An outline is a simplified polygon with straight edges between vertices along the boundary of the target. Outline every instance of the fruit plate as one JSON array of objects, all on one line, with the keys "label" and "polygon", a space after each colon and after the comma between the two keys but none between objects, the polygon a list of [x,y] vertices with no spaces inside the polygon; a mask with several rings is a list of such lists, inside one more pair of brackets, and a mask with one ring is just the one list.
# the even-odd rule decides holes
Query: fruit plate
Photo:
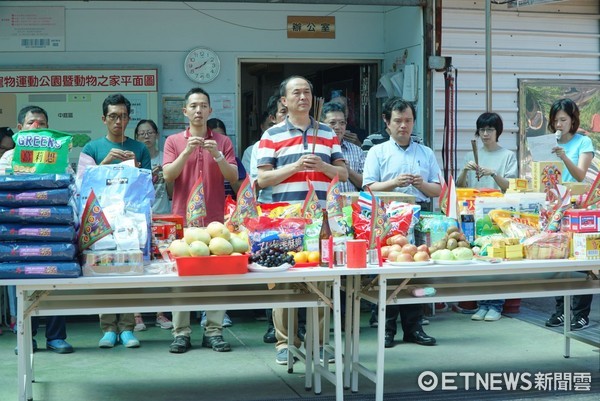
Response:
[{"label": "fruit plate", "polygon": [[305,268],[318,267],[320,263],[316,262],[307,262],[305,263],[296,263],[291,267],[296,268]]},{"label": "fruit plate", "polygon": [[434,264],[433,263],[432,259],[428,261],[424,261],[404,262],[397,262],[387,261],[387,263],[393,266],[409,267],[412,266],[421,266]]},{"label": "fruit plate", "polygon": [[254,263],[252,263],[248,265],[248,269],[252,272],[278,272],[287,270],[291,267],[293,266],[288,263],[285,263],[279,266],[271,267],[267,267]]},{"label": "fruit plate", "polygon": [[434,260],[435,264],[444,265],[458,265],[471,264],[476,262],[472,259],[468,260]]}]

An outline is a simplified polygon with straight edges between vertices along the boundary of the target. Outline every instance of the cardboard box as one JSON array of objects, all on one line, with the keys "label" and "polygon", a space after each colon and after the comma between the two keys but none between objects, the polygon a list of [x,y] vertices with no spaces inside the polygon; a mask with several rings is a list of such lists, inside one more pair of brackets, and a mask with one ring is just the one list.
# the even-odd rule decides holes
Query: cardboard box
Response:
[{"label": "cardboard box", "polygon": [[516,178],[510,178],[509,180],[508,178],[509,184],[509,186],[508,191],[513,192],[519,192],[528,191],[529,189],[528,182],[526,179]]},{"label": "cardboard box", "polygon": [[574,233],[571,243],[571,253],[574,258],[580,260],[593,260],[600,259],[600,233]]},{"label": "cardboard box", "polygon": [[554,179],[558,180],[558,183],[562,183],[562,172],[564,168],[564,164],[561,162],[550,161],[544,162],[539,161],[537,162],[532,162],[532,190],[535,192],[545,192],[550,179]]},{"label": "cardboard box", "polygon": [[183,239],[184,217],[179,215],[171,214],[154,214],[152,217],[153,222],[158,220],[163,221],[171,222],[175,223],[177,239]]},{"label": "cardboard box", "polygon": [[565,212],[561,224],[562,231],[567,231],[579,233],[594,233],[600,231],[600,210],[571,209],[566,211]]},{"label": "cardboard box", "polygon": [[518,204],[518,212],[539,214],[541,209],[545,204],[546,196],[545,192],[528,192],[526,193],[506,193],[504,198],[510,199],[514,199]]},{"label": "cardboard box", "polygon": [[523,259],[524,255],[524,251],[523,246],[522,244],[517,244],[515,245],[507,245],[505,248],[505,258],[511,260],[516,260]]},{"label": "cardboard box", "polygon": [[588,193],[591,187],[591,184],[587,183],[575,182],[567,182],[562,184],[571,190],[571,195],[583,195]]},{"label": "cardboard box", "polygon": [[519,211],[519,198],[497,197],[475,197],[475,217],[476,221],[488,215],[491,210],[499,209],[511,211]]}]

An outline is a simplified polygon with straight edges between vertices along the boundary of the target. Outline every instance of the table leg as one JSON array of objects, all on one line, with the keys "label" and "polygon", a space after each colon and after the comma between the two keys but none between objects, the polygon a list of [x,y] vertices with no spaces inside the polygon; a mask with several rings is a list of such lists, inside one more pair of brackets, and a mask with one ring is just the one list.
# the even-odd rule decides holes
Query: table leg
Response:
[{"label": "table leg", "polygon": [[[344,362],[342,358],[342,337],[341,308],[340,285],[340,279],[339,277],[334,280],[333,292],[334,320],[334,340],[335,346],[334,350],[335,356],[335,371],[336,381],[335,385],[336,389],[336,400],[340,401],[344,399],[343,395],[344,385],[343,381],[344,373],[344,367],[343,369]],[[346,316],[346,321],[348,321],[348,316]]]},{"label": "table leg", "polygon": [[[352,330],[351,334],[352,338],[352,348],[351,353],[352,359],[351,382],[351,392],[358,392],[358,379],[359,371],[358,367],[359,361],[359,350],[360,328],[360,296],[354,296],[352,300]],[[360,290],[361,276],[357,275],[351,278],[353,285],[353,293]],[[350,334],[346,331],[347,338]]]},{"label": "table leg", "polygon": [[376,386],[376,401],[383,401],[384,387],[384,354],[385,350],[384,346],[385,340],[386,305],[387,285],[387,280],[384,276],[380,276],[379,281],[378,312],[377,346],[377,356],[375,384]]},{"label": "table leg", "polygon": [[19,399],[23,401],[28,401],[33,399],[32,389],[33,371],[32,367],[33,355],[32,344],[31,319],[30,315],[25,316],[25,311],[29,305],[26,301],[25,296],[25,292],[17,287],[17,338],[18,360],[18,375]]},{"label": "table leg", "polygon": [[351,367],[353,362],[352,351],[352,341],[354,334],[353,316],[354,288],[354,277],[348,276],[345,281],[346,295],[345,316],[344,329],[345,327],[344,350],[345,357],[343,361],[344,365],[343,367],[344,371],[344,384],[343,382],[344,389],[349,389],[351,382]]},{"label": "table leg", "polygon": [[564,339],[564,357],[569,359],[570,355],[570,338],[568,334],[570,330],[571,320],[571,298],[568,294],[564,298],[564,307],[563,311],[564,315],[564,325],[563,329]]}]

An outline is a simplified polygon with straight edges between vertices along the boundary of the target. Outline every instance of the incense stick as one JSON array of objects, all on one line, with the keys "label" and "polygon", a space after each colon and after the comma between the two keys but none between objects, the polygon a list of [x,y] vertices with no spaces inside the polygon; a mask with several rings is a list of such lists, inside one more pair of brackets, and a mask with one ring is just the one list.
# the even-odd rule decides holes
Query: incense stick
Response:
[{"label": "incense stick", "polygon": [[[472,151],[473,151],[474,156],[474,160],[476,164],[478,169],[479,169],[478,155],[477,142],[476,140],[471,140]],[[479,176],[480,175],[476,174],[477,180],[478,181],[480,180]]]},{"label": "incense stick", "polygon": [[319,123],[320,116],[324,101],[324,97],[314,97],[313,106],[314,116],[313,135],[312,154],[314,154],[318,135]]}]

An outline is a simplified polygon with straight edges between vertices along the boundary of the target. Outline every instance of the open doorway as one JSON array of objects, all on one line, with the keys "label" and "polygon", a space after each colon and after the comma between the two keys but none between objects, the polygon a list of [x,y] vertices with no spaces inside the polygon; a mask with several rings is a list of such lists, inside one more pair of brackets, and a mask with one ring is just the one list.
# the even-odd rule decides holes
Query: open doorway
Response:
[{"label": "open doorway", "polygon": [[278,94],[280,83],[287,77],[293,75],[302,75],[312,82],[315,96],[324,97],[326,102],[336,96],[346,96],[348,103],[349,112],[348,123],[364,135],[380,129],[380,106],[375,96],[379,74],[379,63],[358,61],[341,63],[325,62],[289,62],[268,60],[262,61],[242,61],[240,65],[240,132],[237,151],[241,154],[246,148],[260,138],[261,134],[260,129],[261,117],[265,110],[268,99],[274,94]]}]

